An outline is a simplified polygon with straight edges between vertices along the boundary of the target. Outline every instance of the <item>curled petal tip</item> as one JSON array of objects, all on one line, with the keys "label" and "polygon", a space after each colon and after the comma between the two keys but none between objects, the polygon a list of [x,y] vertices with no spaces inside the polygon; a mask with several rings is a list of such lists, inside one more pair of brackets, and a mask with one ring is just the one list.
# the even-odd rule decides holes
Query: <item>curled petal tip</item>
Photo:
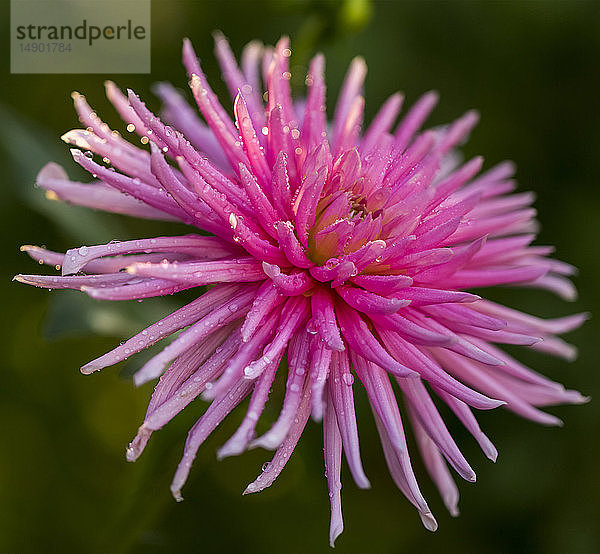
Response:
[{"label": "curled petal tip", "polygon": [[357,486],[361,489],[366,490],[372,489],[371,488],[371,484],[367,477],[365,475],[361,475],[363,476],[359,479],[355,481]]},{"label": "curled petal tip", "polygon": [[244,449],[238,446],[232,444],[232,445],[226,444],[218,450],[216,456],[219,461],[225,458],[238,455],[242,453]]},{"label": "curled petal tip", "polygon": [[138,456],[137,455],[133,446],[129,445],[126,450],[126,459],[128,462],[132,462],[136,461]]},{"label": "curled petal tip", "polygon": [[422,522],[425,528],[431,532],[435,532],[438,528],[438,524],[435,518],[431,512],[420,512],[419,514]]},{"label": "curled petal tip", "polygon": [[83,374],[88,375],[106,367],[102,364],[98,362],[98,359],[91,361],[84,365],[80,368],[80,372]]},{"label": "curled petal tip", "polygon": [[506,401],[492,398],[489,398],[487,402],[488,406],[487,405],[487,409],[495,409],[503,406],[507,404],[507,402]]},{"label": "curled petal tip", "polygon": [[63,179],[67,181],[68,177],[64,169],[58,164],[54,162],[49,162],[43,166],[36,176],[36,182],[41,186],[43,186],[43,181],[50,179]]},{"label": "curled petal tip", "polygon": [[254,493],[258,491],[257,486],[252,483],[250,483],[242,493],[242,495],[245,495]]},{"label": "curled petal tip", "polygon": [[[80,161],[84,156],[83,152],[80,150],[76,148],[72,148],[71,147],[70,152],[73,158],[76,162]],[[62,139],[65,140],[64,137],[68,135],[68,133],[64,135],[63,135]]]},{"label": "curled petal tip", "polygon": [[455,501],[451,503],[450,504],[450,500],[447,500],[446,503],[448,510],[448,511],[452,517],[459,517],[460,513],[457,503]]},{"label": "curled petal tip", "polygon": [[496,463],[498,456],[498,452],[494,445],[493,446],[490,442],[491,447],[490,449],[485,451],[485,454],[488,459],[494,463]]},{"label": "curled petal tip", "polygon": [[340,535],[342,534],[344,527],[343,522],[341,522],[334,525],[330,528],[330,532],[329,539],[330,547],[335,548],[335,542]]},{"label": "curled petal tip", "polygon": [[139,387],[145,384],[151,380],[151,378],[145,376],[138,373],[135,373],[133,377],[134,387]]},{"label": "curled petal tip", "polygon": [[583,395],[577,391],[571,391],[573,394],[571,399],[571,403],[576,404],[585,404],[590,402],[592,398],[591,396],[587,396]]},{"label": "curled petal tip", "polygon": [[274,434],[272,435],[268,434],[268,433],[254,440],[249,443],[249,449],[262,448],[266,450],[276,450],[279,446],[285,437],[280,437]]}]

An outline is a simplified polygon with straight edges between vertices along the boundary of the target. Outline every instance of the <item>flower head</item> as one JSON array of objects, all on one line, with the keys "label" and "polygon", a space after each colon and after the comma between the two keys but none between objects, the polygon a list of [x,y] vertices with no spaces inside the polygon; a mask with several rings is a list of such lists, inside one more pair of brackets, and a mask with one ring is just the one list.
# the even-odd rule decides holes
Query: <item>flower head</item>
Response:
[{"label": "flower head", "polygon": [[[325,110],[324,58],[318,54],[309,65],[306,100],[293,100],[290,89],[289,41],[283,37],[273,50],[252,42],[244,49],[240,69],[223,36],[216,35],[216,53],[233,100],[233,118],[212,91],[188,40],[184,43],[183,60],[203,122],[174,87],[160,83],[156,90],[166,106],[161,120],[130,90],[126,96],[112,83],[106,83],[106,95],[143,145],[133,145],[102,122],[80,93],[72,94],[83,128],[64,134],[75,161],[95,177],[91,184],[71,182],[62,168],[51,162],[40,171],[37,182],[53,196],[71,203],[138,217],[180,221],[206,232],[84,246],[62,254],[31,246],[22,247],[35,260],[62,268],[62,276],[18,275],[19,281],[47,288],[73,288],[103,300],[145,299],[199,287],[197,298],[81,368],[86,375],[118,362],[181,330],[180,334],[133,376],[137,385],[159,378],[144,421],[126,452],[129,461],[139,457],[151,436],[200,395],[211,404],[190,431],[171,489],[178,501],[200,444],[239,403],[250,397],[241,426],[217,453],[223,458],[257,446],[276,451],[273,459],[245,492],[257,492],[271,485],[287,463],[309,418],[323,422],[325,463],[331,503],[331,544],[342,530],[340,478],[342,451],[358,487],[370,487],[361,463],[353,391],[361,386],[366,389],[392,477],[431,531],[438,526],[413,474],[404,431],[408,420],[426,467],[451,514],[457,514],[458,491],[448,466],[469,482],[476,476],[445,426],[433,398],[445,403],[473,436],[489,459],[496,460],[497,450],[480,428],[472,411],[504,407],[530,420],[554,426],[561,421],[538,408],[559,403],[579,403],[586,399],[517,362],[494,343],[517,344],[572,360],[575,350],[556,336],[581,325],[585,313],[546,321],[481,298],[471,290],[498,285],[540,287],[572,299],[571,266],[546,257],[553,249],[531,245],[536,231],[531,193],[513,194],[513,165],[505,162],[481,174],[481,157],[462,163],[455,150],[477,122],[477,113],[469,112],[448,126],[419,131],[438,98],[429,92],[414,104],[394,129],[403,99],[399,93],[391,96],[363,132],[363,86],[367,67],[360,57],[351,63],[329,127]],[[287,379],[280,415],[265,434],[256,438],[255,430],[275,378]],[[392,382],[396,381],[407,409],[401,416]]]}]

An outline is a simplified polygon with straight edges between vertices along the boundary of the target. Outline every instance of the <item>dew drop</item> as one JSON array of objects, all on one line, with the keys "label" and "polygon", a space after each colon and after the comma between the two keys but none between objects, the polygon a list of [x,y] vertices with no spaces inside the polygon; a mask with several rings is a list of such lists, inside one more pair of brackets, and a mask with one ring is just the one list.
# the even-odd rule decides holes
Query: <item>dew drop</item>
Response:
[{"label": "dew drop", "polygon": [[307,324],[306,329],[306,330],[309,334],[313,334],[313,335],[317,333],[317,328],[314,319],[310,319]]},{"label": "dew drop", "polygon": [[354,382],[354,378],[352,374],[350,373],[345,373],[344,375],[343,373],[342,379],[346,385],[351,386]]}]

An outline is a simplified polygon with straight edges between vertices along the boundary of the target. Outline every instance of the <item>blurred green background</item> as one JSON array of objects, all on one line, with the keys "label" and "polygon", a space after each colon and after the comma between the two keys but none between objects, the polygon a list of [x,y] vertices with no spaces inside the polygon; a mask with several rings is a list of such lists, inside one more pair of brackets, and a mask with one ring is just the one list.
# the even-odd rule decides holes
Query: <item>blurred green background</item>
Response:
[{"label": "blurred green background", "polygon": [[[8,1],[2,19],[4,50],[0,93],[1,233],[3,267],[0,402],[0,552],[136,552],[328,552],[329,503],[323,472],[321,426],[310,423],[290,464],[275,485],[259,495],[240,496],[270,454],[259,450],[217,464],[214,451],[234,430],[241,417],[237,411],[200,450],[182,504],[175,504],[167,489],[182,449],[185,433],[204,407],[197,401],[155,437],[137,464],[125,463],[124,450],[143,417],[152,386],[135,390],[128,376],[137,360],[86,378],[77,369],[179,302],[177,298],[118,305],[93,303],[74,293],[50,293],[9,282],[14,273],[42,270],[17,249],[22,244],[45,244],[54,251],[111,240],[179,232],[178,228],[85,211],[49,201],[32,184],[38,168],[51,159],[65,164],[71,176],[79,176],[58,136],[78,125],[68,94],[79,89],[109,122],[119,125],[102,92],[106,77],[141,94],[153,109],[159,108],[150,91],[151,83],[165,79],[185,88],[185,74],[180,65],[181,38],[190,36],[217,91],[226,93],[212,57],[212,30],[222,29],[237,52],[251,38],[274,44],[281,34],[291,34],[295,78],[305,70],[309,55],[319,50],[326,53],[330,106],[336,96],[347,64],[354,55],[364,55],[370,68],[365,91],[369,117],[389,94],[402,89],[410,103],[429,88],[441,91],[442,99],[429,123],[445,123],[472,107],[480,110],[483,119],[464,149],[466,156],[484,154],[487,166],[509,157],[517,162],[521,190],[535,190],[542,228],[538,244],[556,244],[558,257],[578,266],[580,299],[571,305],[540,291],[493,291],[494,298],[546,317],[586,310],[599,314],[600,126],[600,3],[583,1],[373,2],[354,0],[161,1],[152,1],[152,75],[10,75],[8,68]],[[423,529],[415,512],[389,479],[364,393],[357,400],[364,462],[374,489],[358,491],[344,469],[343,502],[346,530],[337,543],[337,552],[408,553],[600,553],[599,403],[550,409],[567,423],[563,429],[542,428],[503,411],[481,414],[480,421],[501,452],[497,464],[489,463],[455,420],[447,422],[479,475],[477,486],[461,482],[461,517],[450,519],[418,460],[415,467],[441,527],[434,535]],[[519,357],[551,377],[597,398],[600,381],[597,324],[593,319],[568,338],[580,347],[580,358],[572,364],[524,351]]]}]

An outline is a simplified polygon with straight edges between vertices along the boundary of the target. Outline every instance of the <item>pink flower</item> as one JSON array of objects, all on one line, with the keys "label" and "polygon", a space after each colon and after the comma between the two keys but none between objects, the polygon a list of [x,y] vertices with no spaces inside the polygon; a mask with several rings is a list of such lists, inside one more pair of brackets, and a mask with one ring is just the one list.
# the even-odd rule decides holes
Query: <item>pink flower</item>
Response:
[{"label": "pink flower", "polygon": [[[325,110],[324,57],[316,55],[308,71],[306,101],[291,99],[288,40],[283,37],[273,50],[252,42],[244,49],[240,69],[223,36],[216,36],[216,53],[233,99],[233,119],[213,93],[188,40],[182,53],[194,97],[205,123],[172,86],[162,83],[156,88],[165,105],[164,124],[130,90],[127,97],[110,81],[106,86],[107,96],[128,125],[150,149],[131,144],[101,121],[79,93],[72,94],[83,128],[64,134],[75,161],[94,176],[92,184],[73,183],[58,164],[45,165],[37,182],[54,196],[71,203],[144,218],[180,221],[209,233],[152,238],[81,247],[62,254],[31,246],[22,247],[34,260],[62,268],[62,276],[18,275],[17,280],[42,287],[78,289],[99,300],[143,299],[208,285],[196,299],[82,368],[86,375],[118,362],[176,332],[182,333],[134,374],[137,386],[160,377],[144,420],[127,451],[127,460],[137,460],[151,436],[200,395],[211,403],[189,433],[171,488],[178,501],[200,444],[236,406],[249,397],[243,422],[217,454],[222,458],[259,446],[276,452],[245,493],[257,492],[271,485],[287,463],[311,414],[315,421],[323,420],[325,463],[331,506],[330,544],[343,530],[340,475],[342,450],[357,486],[370,487],[361,462],[353,393],[357,386],[366,388],[392,477],[430,531],[438,526],[414,476],[403,428],[409,421],[422,457],[450,513],[457,515],[458,491],[448,466],[466,481],[475,482],[474,472],[449,433],[433,401],[434,395],[446,403],[477,441],[488,458],[495,461],[498,452],[480,428],[472,411],[504,407],[526,418],[550,426],[561,421],[538,408],[554,404],[583,402],[587,399],[520,364],[493,343],[521,345],[572,360],[576,350],[556,336],[580,326],[585,313],[547,321],[480,298],[471,290],[504,284],[548,289],[569,300],[576,294],[569,279],[575,268],[547,257],[552,248],[531,245],[537,229],[531,193],[514,194],[513,165],[505,162],[481,174],[482,158],[461,162],[455,150],[477,122],[477,113],[469,112],[448,126],[419,131],[438,98],[434,92],[423,95],[392,130],[404,98],[393,94],[363,132],[365,62],[357,57],[350,66],[329,128]],[[268,432],[256,438],[255,430],[273,383],[283,373],[287,381],[281,413]],[[407,411],[401,417],[391,380],[398,383]],[[110,168],[94,161],[94,153],[101,157]]]}]

